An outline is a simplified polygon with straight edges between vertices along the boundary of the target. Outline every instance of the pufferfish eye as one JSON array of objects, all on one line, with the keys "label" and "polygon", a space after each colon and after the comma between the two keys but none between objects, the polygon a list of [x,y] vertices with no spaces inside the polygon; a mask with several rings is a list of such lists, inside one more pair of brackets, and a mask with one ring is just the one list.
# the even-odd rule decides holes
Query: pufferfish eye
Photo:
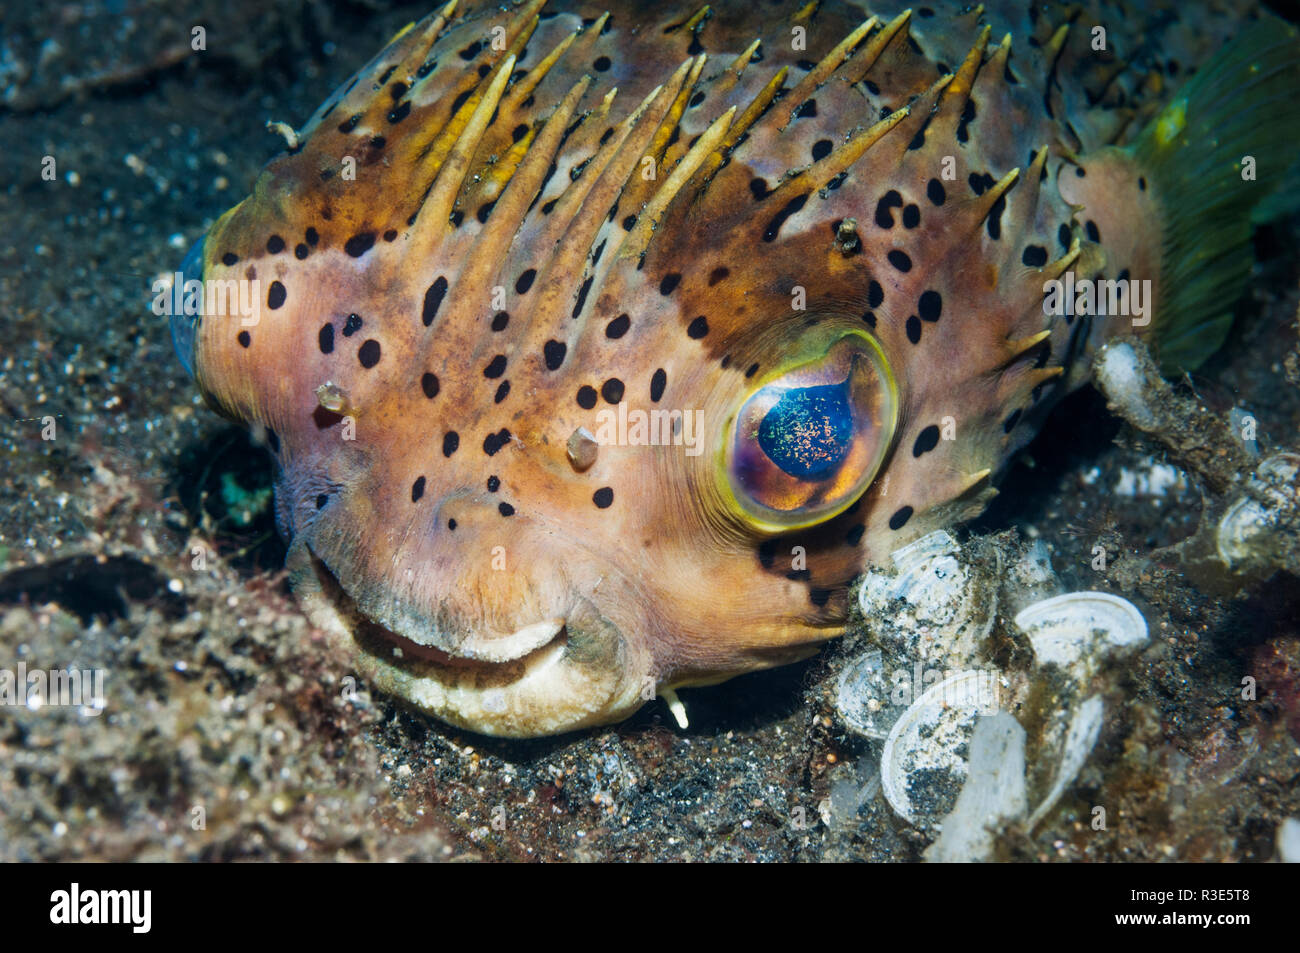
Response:
[{"label": "pufferfish eye", "polygon": [[821,523],[848,508],[872,482],[891,444],[898,411],[897,389],[887,362],[876,341],[864,332],[852,330],[812,342],[785,365],[764,377],[744,399],[728,430],[721,462],[725,486],[743,518],[755,528],[780,531]]}]

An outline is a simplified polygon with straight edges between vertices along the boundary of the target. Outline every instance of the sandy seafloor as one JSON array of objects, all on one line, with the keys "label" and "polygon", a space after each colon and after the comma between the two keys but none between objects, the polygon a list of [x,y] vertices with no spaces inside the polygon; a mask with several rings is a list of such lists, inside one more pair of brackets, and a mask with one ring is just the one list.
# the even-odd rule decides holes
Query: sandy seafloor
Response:
[{"label": "sandy seafloor", "polygon": [[[347,660],[329,656],[286,589],[267,499],[270,461],[243,433],[204,408],[174,355],[165,325],[148,312],[149,287],[246,190],[279,143],[263,126],[269,118],[298,123],[422,5],[307,2],[103,2],[5,5],[0,48],[0,502],[0,666],[106,668],[108,711],[91,718],[66,709],[0,708],[0,860],[479,859],[917,860],[928,841],[899,820],[869,784],[874,750],[836,718],[832,690],[845,653],[865,643],[861,634],[799,665],[682,694],[692,726],[679,731],[660,701],[619,726],[522,744],[476,737],[403,710],[384,697],[346,692]],[[1201,495],[1188,478],[1157,494],[1116,490],[1153,471],[1164,451],[1111,416],[1090,388],[1069,399],[1010,471],[1000,500],[967,534],[1011,533],[1044,540],[1068,585],[1119,592],[1142,608],[1154,640],[1115,673],[1100,742],[1076,783],[1040,825],[1002,829],[994,856],[1011,860],[1272,860],[1278,823],[1300,813],[1300,584],[1285,576],[1213,597],[1188,584],[1174,566],[1142,560],[1195,528]],[[1255,414],[1264,451],[1300,444],[1300,376],[1296,353],[1297,224],[1291,221],[1258,236],[1261,263],[1230,344],[1182,388],[1225,417],[1235,404]],[[208,53],[189,54],[187,39],[192,24],[207,24]],[[1114,554],[1106,574],[1088,567],[1098,539]],[[200,572],[190,564],[196,544],[219,554]],[[1108,804],[1107,830],[1090,828],[1091,806]],[[1258,679],[1258,699],[1241,699],[1242,676]],[[221,502],[230,481],[244,492],[240,507]],[[56,417],[57,438],[41,440],[42,416]],[[45,155],[57,160],[57,181],[40,177]]]}]

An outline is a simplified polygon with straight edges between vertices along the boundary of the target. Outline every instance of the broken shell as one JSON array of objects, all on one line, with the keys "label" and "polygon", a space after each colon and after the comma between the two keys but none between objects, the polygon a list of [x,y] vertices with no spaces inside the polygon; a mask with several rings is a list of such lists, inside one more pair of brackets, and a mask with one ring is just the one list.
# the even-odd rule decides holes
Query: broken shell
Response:
[{"label": "broken shell", "polygon": [[1269,550],[1275,546],[1278,529],[1295,518],[1300,496],[1294,482],[1300,470],[1300,454],[1280,453],[1271,456],[1260,465],[1249,482],[1254,494],[1243,495],[1228,506],[1217,527],[1216,546],[1219,556],[1227,566],[1232,567],[1268,560]]},{"label": "broken shell", "polygon": [[1081,704],[1070,719],[1068,730],[1062,748],[1056,774],[1050,789],[1042,802],[1029,818],[1029,825],[1031,829],[1049,812],[1082,769],[1100,734],[1105,707],[1100,696],[1094,695]]},{"label": "broken shell", "polygon": [[1132,603],[1118,596],[1101,592],[1073,592],[1036,602],[1016,615],[1015,624],[1028,636],[1039,664],[1055,664],[1070,671],[1081,680],[1088,677],[1109,649],[1145,643],[1148,637],[1148,628],[1145,619]]},{"label": "broken shell", "polygon": [[886,800],[900,816],[919,827],[935,823],[953,808],[967,775],[966,755],[978,715],[992,713],[998,709],[998,678],[993,672],[973,670],[953,675],[930,688],[908,707],[894,725],[884,745],[881,760],[881,781]]},{"label": "broken shell", "polygon": [[859,593],[859,605],[870,628],[874,630],[888,659],[939,659],[946,668],[959,668],[974,662],[979,645],[991,628],[997,607],[996,587],[987,584],[986,574],[967,566],[959,559],[960,547],[947,532],[937,530],[892,553],[893,572],[868,572]]},{"label": "broken shell", "polygon": [[854,659],[844,668],[837,682],[836,706],[839,716],[852,731],[867,738],[885,738],[897,715],[891,708],[881,651],[869,651]]}]

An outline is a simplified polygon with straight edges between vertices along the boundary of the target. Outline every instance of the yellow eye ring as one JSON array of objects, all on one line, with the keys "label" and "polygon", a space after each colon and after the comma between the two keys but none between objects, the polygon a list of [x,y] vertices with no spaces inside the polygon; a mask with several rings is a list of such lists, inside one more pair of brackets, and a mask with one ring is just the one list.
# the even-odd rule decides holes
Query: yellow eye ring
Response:
[{"label": "yellow eye ring", "polygon": [[824,523],[852,505],[869,486],[889,450],[898,419],[898,389],[880,345],[866,331],[841,329],[828,340],[824,333],[814,336],[784,365],[766,375],[749,390],[725,428],[717,467],[724,495],[744,521],[756,529],[775,533]]}]

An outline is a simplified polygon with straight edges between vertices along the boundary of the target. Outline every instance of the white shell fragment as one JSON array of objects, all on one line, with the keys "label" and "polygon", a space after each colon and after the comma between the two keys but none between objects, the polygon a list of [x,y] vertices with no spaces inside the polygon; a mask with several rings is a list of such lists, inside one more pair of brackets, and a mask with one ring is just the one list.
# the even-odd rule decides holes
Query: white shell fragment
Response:
[{"label": "white shell fragment", "polygon": [[961,548],[947,532],[937,530],[892,553],[893,572],[867,572],[859,594],[861,611],[888,655],[902,655],[911,660],[934,660],[947,670],[965,668],[977,655],[978,647],[991,628],[996,611],[996,587],[979,585],[977,574],[960,560]]},{"label": "white shell fragment", "polygon": [[[1032,543],[1015,554],[990,546],[964,549],[947,533],[937,531],[891,554],[893,570],[866,573],[858,599],[874,646],[845,665],[836,685],[836,708],[844,724],[857,735],[883,743],[880,759],[880,787],[891,808],[910,824],[940,835],[925,855],[931,860],[976,861],[992,857],[996,829],[1010,821],[1031,829],[1047,817],[1079,775],[1101,734],[1106,710],[1094,684],[1106,658],[1149,642],[1147,621],[1130,601],[1109,593],[1084,591],[1049,596],[1060,587],[1045,545]],[[1013,628],[990,642],[1000,597],[1017,609]],[[1020,646],[1006,672],[991,666],[993,656],[1004,657],[1008,639]]]},{"label": "white shell fragment", "polygon": [[1033,604],[1015,616],[1015,624],[1028,636],[1039,664],[1054,664],[1072,671],[1081,678],[1086,678],[1103,655],[1111,649],[1145,643],[1148,638],[1148,627],[1141,613],[1128,601],[1112,594],[1100,592],[1076,592],[1053,597]]},{"label": "white shell fragment", "polygon": [[937,821],[952,807],[966,778],[968,749],[977,717],[997,711],[998,685],[996,675],[986,671],[967,671],[947,678],[930,688],[908,707],[892,728],[884,746],[881,761],[881,780],[886,799],[894,810],[910,822],[920,825]]},{"label": "white shell fragment", "polygon": [[1288,520],[1287,513],[1293,518],[1300,494],[1295,484],[1296,477],[1300,470],[1300,454],[1280,453],[1269,457],[1259,467],[1249,483],[1256,495],[1244,495],[1229,504],[1217,527],[1216,544],[1219,557],[1230,568],[1247,564],[1265,559],[1277,533]]},{"label": "white shell fragment", "polygon": [[878,650],[864,653],[845,666],[838,679],[836,705],[840,717],[853,732],[869,738],[885,738],[897,715],[897,711],[891,712],[889,691],[884,672],[882,653]]},{"label": "white shell fragment", "polygon": [[1000,822],[1022,818],[1027,810],[1025,775],[1025,754],[1026,732],[1008,712],[999,712],[991,716],[978,718],[971,741],[969,776],[952,812],[944,821],[942,834],[924,853],[929,862],[967,862],[985,859],[991,852],[993,841],[991,829]]},{"label": "white shell fragment", "polygon": [[1095,745],[1101,729],[1104,712],[1104,706],[1100,697],[1095,695],[1086,700],[1074,714],[1071,720],[1054,782],[1046,797],[1030,817],[1028,826],[1033,827],[1049,812],[1078,774]]}]

